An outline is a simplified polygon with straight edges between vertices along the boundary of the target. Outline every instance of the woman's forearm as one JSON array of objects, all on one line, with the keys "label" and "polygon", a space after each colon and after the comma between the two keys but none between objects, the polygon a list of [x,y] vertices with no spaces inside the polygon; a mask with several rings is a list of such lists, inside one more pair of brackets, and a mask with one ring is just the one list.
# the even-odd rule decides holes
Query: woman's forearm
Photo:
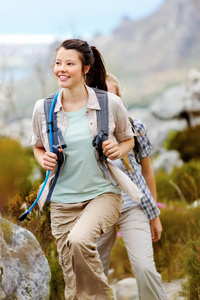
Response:
[{"label": "woman's forearm", "polygon": [[156,184],[153,170],[151,164],[149,156],[144,159],[141,160],[142,173],[148,187],[155,201],[156,202],[157,202],[156,189]]},{"label": "woman's forearm", "polygon": [[42,167],[45,170],[50,170],[50,171],[54,169],[56,165],[56,162],[58,158],[56,154],[52,152],[47,151],[47,153],[44,148],[34,147],[34,153],[35,157],[38,162]]},{"label": "woman's forearm", "polygon": [[42,161],[45,153],[45,149],[44,148],[36,147],[35,145],[34,150],[34,155],[38,163],[42,166]]},{"label": "woman's forearm", "polygon": [[132,138],[130,139],[120,143],[119,146],[120,152],[120,156],[119,158],[123,157],[126,153],[127,154],[133,149],[134,145],[134,138]]}]

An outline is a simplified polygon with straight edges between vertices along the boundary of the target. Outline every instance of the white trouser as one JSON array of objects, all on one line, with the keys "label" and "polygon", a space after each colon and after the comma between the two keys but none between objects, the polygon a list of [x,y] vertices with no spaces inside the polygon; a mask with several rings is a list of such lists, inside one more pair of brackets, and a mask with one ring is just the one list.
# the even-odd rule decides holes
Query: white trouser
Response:
[{"label": "white trouser", "polygon": [[167,299],[166,293],[161,279],[161,275],[157,271],[155,265],[153,254],[152,240],[151,235],[150,227],[148,219],[142,210],[137,208],[132,208],[127,211],[123,212],[122,214],[115,224],[99,238],[98,243],[98,249],[100,256],[104,269],[105,274],[108,275],[108,271],[110,258],[110,253],[116,238],[116,227],[117,225],[120,231],[126,248],[133,272],[137,282],[139,299],[144,300],[163,300]]}]

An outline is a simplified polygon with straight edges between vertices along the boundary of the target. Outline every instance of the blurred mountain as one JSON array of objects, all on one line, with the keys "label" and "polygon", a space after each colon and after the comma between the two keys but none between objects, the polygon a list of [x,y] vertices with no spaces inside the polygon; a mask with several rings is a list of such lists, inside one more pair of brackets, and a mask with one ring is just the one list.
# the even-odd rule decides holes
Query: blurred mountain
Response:
[{"label": "blurred mountain", "polygon": [[129,106],[134,103],[139,103],[142,105],[148,104],[154,100],[167,88],[181,82],[185,81],[189,70],[194,67],[199,68],[200,64],[199,56],[200,52],[200,5],[198,1],[194,0],[165,0],[156,12],[147,17],[137,21],[124,18],[121,24],[108,36],[98,36],[94,38],[92,42],[100,51],[105,59],[107,70],[117,76],[122,84],[125,88],[125,93],[124,98]]},{"label": "blurred mountain", "polygon": [[[89,43],[96,46],[100,51],[104,58],[107,70],[117,76],[121,82],[123,98],[125,105],[129,108],[136,106],[147,107],[162,95],[166,89],[181,83],[187,86],[188,74],[191,69],[200,69],[200,62],[199,58],[200,48],[200,4],[199,0],[165,0],[155,12],[147,17],[136,21],[124,18],[117,28],[109,35],[99,35],[93,38]],[[30,42],[30,35],[28,39],[24,38],[22,43],[0,44],[0,125],[18,119],[31,117],[35,101],[59,89],[53,77],[52,67],[56,48],[60,43],[59,39],[55,39],[54,42],[48,42],[40,37],[38,43]]]}]

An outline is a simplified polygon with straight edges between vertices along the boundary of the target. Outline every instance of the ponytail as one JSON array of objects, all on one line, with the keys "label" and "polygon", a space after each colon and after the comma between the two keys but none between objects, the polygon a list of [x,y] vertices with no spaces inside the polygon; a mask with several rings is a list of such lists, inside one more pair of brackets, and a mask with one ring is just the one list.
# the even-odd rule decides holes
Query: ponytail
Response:
[{"label": "ponytail", "polygon": [[94,62],[93,65],[90,66],[90,70],[89,71],[86,75],[86,84],[91,87],[93,87],[107,91],[106,78],[106,70],[104,64],[103,58],[99,51],[93,46],[91,46],[91,49],[93,53],[94,58]]}]

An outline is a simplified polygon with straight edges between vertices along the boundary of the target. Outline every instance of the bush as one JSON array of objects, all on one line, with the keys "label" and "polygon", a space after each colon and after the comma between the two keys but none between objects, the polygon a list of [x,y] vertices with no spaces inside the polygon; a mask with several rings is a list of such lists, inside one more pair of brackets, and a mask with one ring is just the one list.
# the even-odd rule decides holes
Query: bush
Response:
[{"label": "bush", "polygon": [[189,249],[186,256],[185,262],[186,270],[188,277],[188,279],[185,285],[184,284],[184,289],[181,296],[185,296],[187,300],[199,300],[200,298],[200,238],[197,239],[197,240],[189,242]]},{"label": "bush", "polygon": [[200,125],[191,128],[187,128],[187,129],[183,131],[173,132],[170,133],[168,138],[166,142],[165,143],[165,147],[169,150],[173,149],[177,150],[180,154],[183,161],[187,162],[192,159],[200,159],[200,138],[199,140],[200,132]]},{"label": "bush", "polygon": [[200,207],[194,208],[189,208],[179,202],[173,204],[173,206],[169,205],[165,208],[161,210],[161,216],[160,216],[163,228],[162,239],[158,242],[153,244],[154,250],[154,255],[157,268],[159,272],[162,276],[164,280],[170,281],[174,279],[182,278],[186,273],[185,269],[184,264],[185,257],[188,249],[188,241],[192,239],[196,239],[200,234],[200,221],[199,217],[200,213]]},{"label": "bush", "polygon": [[157,189],[157,198],[159,202],[166,202],[173,201],[179,199],[188,203],[191,203],[199,198],[200,198],[200,191],[198,187],[200,186],[200,161],[191,160],[190,162],[183,164],[183,166],[179,168],[176,167],[170,174],[167,174],[163,171],[158,172],[155,176]]},{"label": "bush", "polygon": [[7,137],[0,137],[0,196],[0,207],[4,207],[7,203],[9,198],[13,197],[14,194],[21,190],[23,190],[30,186],[30,180],[28,179],[31,174],[33,165],[31,157],[29,148],[23,148],[18,141],[11,139]]}]

